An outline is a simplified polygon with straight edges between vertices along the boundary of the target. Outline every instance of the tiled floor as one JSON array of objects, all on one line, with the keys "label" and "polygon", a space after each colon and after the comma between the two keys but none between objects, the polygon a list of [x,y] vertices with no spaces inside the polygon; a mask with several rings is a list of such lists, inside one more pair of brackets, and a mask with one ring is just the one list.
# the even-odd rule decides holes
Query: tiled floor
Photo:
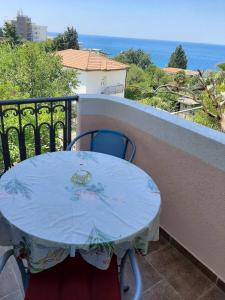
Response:
[{"label": "tiled floor", "polygon": [[[139,263],[141,270],[143,281],[143,300],[198,300],[225,300],[225,294],[213,283],[191,262],[166,241],[162,236],[159,242],[154,242],[150,244],[150,250],[148,255],[144,257],[138,257]],[[13,259],[10,260],[0,277],[0,300],[23,300],[23,295],[19,273]],[[131,272],[129,272],[129,266],[128,264],[127,282],[130,286],[130,290],[124,295],[124,300],[132,299],[133,285],[133,281],[131,277]],[[6,249],[0,248],[0,255]]]}]

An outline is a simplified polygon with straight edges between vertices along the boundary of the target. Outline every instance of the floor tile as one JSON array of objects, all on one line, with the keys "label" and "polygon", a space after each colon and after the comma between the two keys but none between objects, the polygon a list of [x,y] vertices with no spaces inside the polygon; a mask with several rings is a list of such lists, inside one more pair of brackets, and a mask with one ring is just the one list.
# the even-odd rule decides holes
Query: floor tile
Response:
[{"label": "floor tile", "polygon": [[13,292],[11,291],[15,291],[21,288],[19,286],[18,284],[14,274],[10,268],[5,268],[1,274],[0,275],[0,299],[5,296],[11,293]]},{"label": "floor tile", "polygon": [[159,237],[159,241],[154,241],[149,243],[149,249],[148,253],[152,253],[156,251],[160,250],[164,248],[168,245],[169,245],[168,239],[167,241],[162,235]]},{"label": "floor tile", "polygon": [[[15,292],[21,290],[20,281],[20,275],[19,277],[17,276],[21,274],[17,271],[17,273],[15,272],[17,268],[16,263],[14,257],[10,257],[5,266],[3,270],[0,274],[0,299],[5,299],[6,295],[8,300],[10,296],[13,300],[14,300],[16,296],[12,293],[18,294],[19,293]],[[9,248],[7,247],[0,247],[0,256],[4,254]],[[20,292],[18,297],[21,296],[22,292]]]},{"label": "floor tile", "polygon": [[200,297],[199,296],[198,300],[224,300],[225,298],[225,292],[224,292],[219,288],[217,286],[213,286],[209,291],[205,293]]},{"label": "floor tile", "polygon": [[[137,256],[141,272],[143,283],[143,300],[221,300],[225,300],[225,293],[220,289],[208,278],[188,259],[176,249],[168,243],[166,239],[161,238],[159,242],[150,243],[150,249],[147,256]],[[23,300],[21,276],[13,256],[8,262],[4,270],[0,275],[0,300]],[[126,283],[130,285],[130,290],[123,295],[123,300],[130,300],[134,292],[134,281],[129,263],[127,263],[126,270]],[[4,253],[7,248],[0,247],[0,255]]]},{"label": "floor tile", "polygon": [[154,253],[148,255],[146,258],[160,274],[166,278],[167,280],[175,289],[181,296],[184,300],[191,300],[196,299],[205,291],[210,288],[213,284],[196,266],[178,251],[171,246],[170,246]]},{"label": "floor tile", "polygon": [[142,300],[182,300],[182,299],[173,287],[165,280],[164,280],[162,281],[161,281],[155,285],[149,290],[144,293],[143,292]]},{"label": "floor tile", "polygon": [[[13,273],[11,275],[12,281],[12,285],[18,287],[18,286],[22,289],[23,289],[22,280],[18,266],[14,257],[12,255],[8,260],[6,264],[2,273],[1,275],[0,273],[0,278],[3,276],[4,279],[4,276],[8,276],[9,275],[3,273],[9,272]],[[1,256],[9,249],[11,248],[7,247],[4,247],[0,246],[0,256]],[[0,290],[0,298],[1,296],[1,289]],[[0,286],[1,288],[1,283],[0,282]]]},{"label": "floor tile", "polygon": [[[141,256],[137,256],[137,258],[141,274],[143,286],[143,291],[150,288],[152,286],[161,280],[162,278],[160,274]],[[127,268],[126,272],[126,276],[125,276],[127,284],[130,285],[133,291],[134,283],[133,276],[130,264],[127,262],[126,268]]]}]

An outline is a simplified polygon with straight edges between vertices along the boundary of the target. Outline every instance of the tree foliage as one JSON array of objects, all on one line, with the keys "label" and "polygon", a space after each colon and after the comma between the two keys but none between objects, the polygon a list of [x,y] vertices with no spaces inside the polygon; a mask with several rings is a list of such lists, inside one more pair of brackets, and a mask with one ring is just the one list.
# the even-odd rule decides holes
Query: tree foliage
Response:
[{"label": "tree foliage", "polygon": [[54,38],[52,45],[52,50],[58,50],[75,49],[79,49],[78,36],[76,29],[73,27],[67,27],[67,29],[63,34],[59,34],[56,38]]},{"label": "tree foliage", "polygon": [[134,64],[132,64],[129,69],[127,73],[126,84],[129,85],[135,84],[144,81],[145,77],[145,72],[141,68]]},{"label": "tree foliage", "polygon": [[163,84],[167,83],[170,79],[170,76],[166,75],[166,74],[164,71],[152,64],[146,69],[145,75],[146,77],[146,82],[149,87],[155,89],[160,85]]},{"label": "tree foliage", "polygon": [[187,68],[187,65],[188,61],[185,52],[182,47],[183,46],[179,45],[172,54],[169,61],[168,66],[169,67],[171,67],[185,69]]},{"label": "tree foliage", "polygon": [[194,97],[195,100],[199,102],[202,106],[202,111],[194,116],[194,120],[204,125],[206,125],[215,129],[219,129],[221,131],[225,132],[225,72],[221,71],[214,73],[208,73],[204,74],[199,71],[199,78],[198,76],[199,83],[202,87],[202,91],[198,98]]},{"label": "tree foliage", "polygon": [[[159,95],[148,98],[145,98],[138,101],[140,103],[150,105],[156,108],[158,108],[167,111],[172,112],[176,110],[176,107],[177,103],[175,98],[173,95],[167,96],[169,95],[157,94]],[[167,97],[164,97],[165,96]]]},{"label": "tree foliage", "polygon": [[115,60],[127,64],[133,64],[143,69],[145,69],[151,64],[151,60],[149,54],[145,53],[142,49],[138,49],[136,50],[132,48],[131,48],[126,51],[124,51],[115,57]]},{"label": "tree foliage", "polygon": [[2,30],[2,35],[5,41],[11,44],[11,46],[21,44],[21,40],[19,36],[18,36],[16,32],[16,28],[14,24],[9,22],[5,22],[5,23]]},{"label": "tree foliage", "polygon": [[176,95],[179,97],[184,97],[194,101],[195,103],[199,105],[199,111],[197,111],[191,119],[197,122],[212,128],[225,132],[225,71],[213,72],[204,72],[198,71],[198,75],[188,80],[187,78],[181,82],[180,81],[172,83],[170,82],[166,84],[162,85],[158,87],[157,92],[162,91],[166,93]]},{"label": "tree foliage", "polygon": [[[198,109],[193,111],[192,114],[186,117],[191,120],[211,128],[225,132],[225,62],[218,65],[221,71],[213,72],[204,72],[198,71],[198,74],[189,77],[184,71],[182,71],[174,75],[169,75],[164,72],[152,64],[150,64],[147,68],[143,69],[136,64],[132,64],[128,70],[125,93],[125,97],[135,100],[141,103],[149,105],[171,112],[179,111],[180,107],[180,98],[193,100]],[[172,66],[175,67],[182,68],[181,64]],[[187,60],[183,59],[186,67]],[[177,63],[182,60],[179,59]],[[122,62],[127,62],[123,60]]]},{"label": "tree foliage", "polygon": [[225,63],[221,63],[219,65],[218,63],[218,67],[221,69],[219,70],[225,71]]},{"label": "tree foliage", "polygon": [[177,110],[177,96],[172,94],[168,95],[169,94],[160,90],[157,94],[155,91],[159,86],[167,84],[172,78],[163,71],[157,67],[155,65],[151,64],[144,70],[136,65],[131,65],[128,71],[126,83],[125,96],[130,99],[136,100],[141,103],[146,104],[162,109],[169,111],[173,111]]},{"label": "tree foliage", "polygon": [[[72,89],[76,88],[77,82],[77,73],[72,70],[65,70],[61,62],[61,57],[53,54],[47,53],[39,43],[33,43],[29,42],[22,45],[12,47],[10,44],[4,43],[0,44],[0,98],[1,100],[40,97],[48,97],[69,95],[73,94]],[[10,155],[12,162],[19,161],[18,140],[18,135],[15,129],[14,131],[10,131],[9,142]],[[26,149],[28,156],[34,155],[34,131],[26,129]],[[5,118],[5,129],[13,126],[18,128],[18,117],[12,111],[7,113],[7,118]],[[47,127],[42,127],[41,136],[42,151],[44,152],[48,150],[49,140],[49,131]],[[24,124],[33,124],[35,127],[35,117],[31,114],[27,113],[23,117]],[[42,112],[39,116],[40,123],[50,123],[50,114],[44,113]],[[64,119],[64,113],[59,110],[54,115],[54,119],[59,121]],[[60,139],[60,129],[56,128],[56,145],[58,148],[61,144]],[[2,161],[2,150],[0,147],[0,161]],[[31,103],[29,107],[33,107]]]},{"label": "tree foliage", "polygon": [[[75,88],[77,84],[76,73],[74,70],[65,70],[62,65],[60,57],[52,54],[47,53],[40,47],[38,43],[26,43],[13,49],[10,45],[4,44],[0,45],[0,84],[10,83],[17,88],[20,93],[30,97],[47,97],[71,94],[71,88]],[[1,94],[0,97],[2,99]]]}]

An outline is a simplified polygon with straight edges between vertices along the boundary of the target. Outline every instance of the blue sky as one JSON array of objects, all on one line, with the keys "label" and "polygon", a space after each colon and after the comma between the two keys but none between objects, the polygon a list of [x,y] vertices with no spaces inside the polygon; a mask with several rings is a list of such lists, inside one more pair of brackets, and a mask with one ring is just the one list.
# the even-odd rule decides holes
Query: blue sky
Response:
[{"label": "blue sky", "polygon": [[0,25],[6,18],[13,18],[16,14],[18,9],[22,9],[24,13],[30,16],[34,22],[48,26],[48,31],[62,32],[68,26],[75,26],[79,33],[103,35],[167,40],[188,41],[221,44],[225,44],[225,0],[6,0],[0,0]]}]

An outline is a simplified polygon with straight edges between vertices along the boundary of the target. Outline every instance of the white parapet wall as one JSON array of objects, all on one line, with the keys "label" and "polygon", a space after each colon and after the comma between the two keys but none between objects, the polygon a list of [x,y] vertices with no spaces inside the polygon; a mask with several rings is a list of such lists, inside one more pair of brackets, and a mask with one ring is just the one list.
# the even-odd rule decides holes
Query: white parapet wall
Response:
[{"label": "white parapet wall", "polygon": [[225,134],[177,117],[171,114],[131,100],[111,96],[91,95],[80,95],[78,107],[78,125],[80,131],[102,128],[110,128],[122,131],[135,140],[137,147],[137,152],[134,162],[151,175],[160,188],[162,196],[161,226],[191,253],[224,281],[225,277],[225,236],[224,232],[225,224]]}]

